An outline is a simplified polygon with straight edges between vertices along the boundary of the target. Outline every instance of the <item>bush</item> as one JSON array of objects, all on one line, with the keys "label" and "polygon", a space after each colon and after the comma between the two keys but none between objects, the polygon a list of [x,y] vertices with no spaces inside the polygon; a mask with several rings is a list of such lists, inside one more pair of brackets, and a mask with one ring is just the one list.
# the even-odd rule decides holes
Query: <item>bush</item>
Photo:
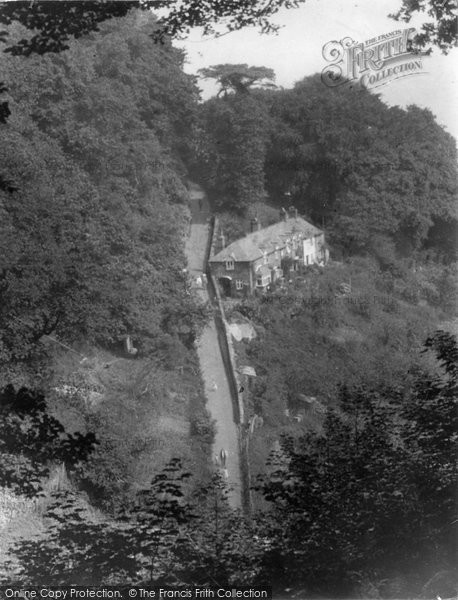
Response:
[{"label": "bush", "polygon": [[191,420],[191,436],[198,437],[200,441],[205,444],[212,445],[214,441],[215,431],[215,425],[213,421],[211,421],[208,411],[207,413],[194,415]]}]

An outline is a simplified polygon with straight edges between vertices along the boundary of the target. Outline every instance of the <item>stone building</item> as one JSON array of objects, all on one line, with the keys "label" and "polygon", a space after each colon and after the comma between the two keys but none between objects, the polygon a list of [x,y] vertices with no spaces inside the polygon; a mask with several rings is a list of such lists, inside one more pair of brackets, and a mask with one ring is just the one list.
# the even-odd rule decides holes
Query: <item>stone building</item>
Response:
[{"label": "stone building", "polygon": [[298,215],[297,210],[292,207],[288,212],[282,208],[281,221],[268,227],[262,228],[257,220],[253,219],[251,233],[225,247],[223,239],[218,252],[210,256],[209,264],[212,273],[225,296],[241,296],[251,294],[256,290],[265,291],[271,283],[289,275],[286,271],[298,271],[303,267],[314,264],[323,265],[327,262],[328,256],[323,231],[314,226]]}]

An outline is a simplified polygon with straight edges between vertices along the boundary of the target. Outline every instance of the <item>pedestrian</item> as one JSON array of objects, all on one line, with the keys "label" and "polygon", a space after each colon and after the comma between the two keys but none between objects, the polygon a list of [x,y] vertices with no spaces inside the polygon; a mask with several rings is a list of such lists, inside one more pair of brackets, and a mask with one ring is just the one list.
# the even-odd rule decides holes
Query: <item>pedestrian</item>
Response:
[{"label": "pedestrian", "polygon": [[202,273],[202,277],[201,275],[203,285],[206,286],[207,284],[207,277],[205,273]]},{"label": "pedestrian", "polygon": [[202,288],[202,281],[201,277],[198,276],[196,279],[196,284],[198,288]]},{"label": "pedestrian", "polygon": [[198,203],[199,207],[199,211],[202,211],[203,205],[203,203],[202,198],[199,198]]}]

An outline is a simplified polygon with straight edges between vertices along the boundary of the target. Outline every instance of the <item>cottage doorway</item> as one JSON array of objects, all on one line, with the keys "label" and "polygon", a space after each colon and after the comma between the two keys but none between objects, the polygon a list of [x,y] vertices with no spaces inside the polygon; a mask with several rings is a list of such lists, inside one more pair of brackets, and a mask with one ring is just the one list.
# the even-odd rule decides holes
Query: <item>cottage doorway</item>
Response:
[{"label": "cottage doorway", "polygon": [[220,277],[218,280],[221,289],[224,296],[229,297],[231,296],[231,278],[229,277]]}]

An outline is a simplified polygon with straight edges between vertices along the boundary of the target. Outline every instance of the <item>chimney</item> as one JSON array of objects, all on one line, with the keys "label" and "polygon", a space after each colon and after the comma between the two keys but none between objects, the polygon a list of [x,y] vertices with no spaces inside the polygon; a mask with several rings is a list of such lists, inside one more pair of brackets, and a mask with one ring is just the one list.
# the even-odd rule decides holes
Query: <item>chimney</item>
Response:
[{"label": "chimney", "polygon": [[288,210],[289,216],[291,218],[296,218],[297,220],[297,210],[294,206],[290,206]]},{"label": "chimney", "polygon": [[222,251],[225,247],[225,237],[223,231],[221,231],[221,233],[219,237],[220,243],[220,248]]},{"label": "chimney", "polygon": [[250,228],[252,234],[254,231],[258,231],[261,229],[261,225],[258,219],[255,217],[256,218],[252,218],[250,222]]},{"label": "chimney", "polygon": [[280,211],[280,220],[283,221],[287,221],[288,219],[288,214],[284,207],[282,207]]}]

